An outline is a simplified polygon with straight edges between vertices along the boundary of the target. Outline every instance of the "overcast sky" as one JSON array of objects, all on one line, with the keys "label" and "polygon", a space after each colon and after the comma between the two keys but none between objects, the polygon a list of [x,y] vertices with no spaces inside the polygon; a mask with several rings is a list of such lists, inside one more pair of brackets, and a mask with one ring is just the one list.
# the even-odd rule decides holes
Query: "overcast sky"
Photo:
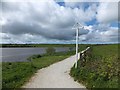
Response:
[{"label": "overcast sky", "polygon": [[80,30],[79,35],[79,43],[117,43],[118,41],[118,3],[116,2],[69,2],[66,0],[60,0],[63,2],[57,2],[53,0],[49,0],[46,2],[37,2],[34,0],[31,2],[16,2],[17,0],[12,1],[14,2],[0,2],[0,13],[2,13],[2,17],[0,17],[0,25],[2,30],[0,30],[0,34],[1,38],[0,39],[0,43],[51,43],[75,43],[75,32],[72,28],[76,21],[82,23],[80,24],[84,25],[84,29]]}]

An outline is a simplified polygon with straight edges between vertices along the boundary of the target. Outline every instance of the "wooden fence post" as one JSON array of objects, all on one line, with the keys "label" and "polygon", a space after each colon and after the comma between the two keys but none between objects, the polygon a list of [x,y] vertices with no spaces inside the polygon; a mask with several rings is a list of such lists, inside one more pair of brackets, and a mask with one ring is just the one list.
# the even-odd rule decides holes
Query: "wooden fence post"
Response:
[{"label": "wooden fence post", "polygon": [[91,51],[90,52],[90,47],[87,47],[86,49],[80,52],[80,59],[81,63],[80,61],[81,64],[80,65],[84,66],[87,60],[87,57],[91,56],[89,55]]}]

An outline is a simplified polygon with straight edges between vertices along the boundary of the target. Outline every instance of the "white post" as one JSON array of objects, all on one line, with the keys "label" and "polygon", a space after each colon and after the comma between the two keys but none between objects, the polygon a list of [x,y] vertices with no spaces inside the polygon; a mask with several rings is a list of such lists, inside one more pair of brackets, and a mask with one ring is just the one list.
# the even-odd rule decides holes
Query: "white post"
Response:
[{"label": "white post", "polygon": [[80,28],[84,28],[80,23],[76,23],[73,27],[73,29],[76,29],[76,53],[75,64],[75,68],[77,68],[78,55],[78,42],[79,34],[79,30]]},{"label": "white post", "polygon": [[75,68],[77,68],[78,55],[78,38],[79,32],[79,28],[77,28],[76,31],[76,57],[75,64]]}]

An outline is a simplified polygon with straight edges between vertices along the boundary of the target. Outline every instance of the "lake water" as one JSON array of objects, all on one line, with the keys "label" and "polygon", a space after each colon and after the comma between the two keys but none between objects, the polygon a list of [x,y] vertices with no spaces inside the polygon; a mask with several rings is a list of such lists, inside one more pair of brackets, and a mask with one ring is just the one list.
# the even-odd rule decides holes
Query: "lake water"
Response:
[{"label": "lake water", "polygon": [[[31,55],[38,54],[42,54],[46,53],[46,49],[48,48],[42,47],[40,48],[0,48],[0,51],[2,51],[0,55],[1,60],[0,61],[5,62],[20,62],[27,61],[27,58],[31,56]],[[69,47],[55,47],[56,52],[64,52],[69,51]]]}]

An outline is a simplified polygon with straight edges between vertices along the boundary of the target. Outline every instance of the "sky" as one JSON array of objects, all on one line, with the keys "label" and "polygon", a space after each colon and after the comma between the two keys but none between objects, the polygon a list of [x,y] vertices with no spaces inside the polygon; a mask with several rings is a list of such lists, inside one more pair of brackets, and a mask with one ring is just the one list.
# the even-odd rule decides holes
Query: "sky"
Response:
[{"label": "sky", "polygon": [[33,43],[54,44],[74,44],[75,42],[75,29],[72,29],[75,23],[78,22],[85,27],[83,28],[85,29],[80,29],[79,34],[79,42],[80,44],[89,43],[118,43],[118,39],[119,37],[118,33],[120,30],[118,30],[118,18],[120,18],[120,15],[118,15],[118,3],[116,2],[68,2],[68,0],[61,0],[61,2],[58,2],[54,0],[42,1],[35,1],[35,0],[24,2],[26,1],[17,2],[17,0],[13,0],[12,2],[8,1],[1,1],[0,4],[0,11],[1,15],[0,20],[0,38],[0,43],[14,43],[18,44]]}]

